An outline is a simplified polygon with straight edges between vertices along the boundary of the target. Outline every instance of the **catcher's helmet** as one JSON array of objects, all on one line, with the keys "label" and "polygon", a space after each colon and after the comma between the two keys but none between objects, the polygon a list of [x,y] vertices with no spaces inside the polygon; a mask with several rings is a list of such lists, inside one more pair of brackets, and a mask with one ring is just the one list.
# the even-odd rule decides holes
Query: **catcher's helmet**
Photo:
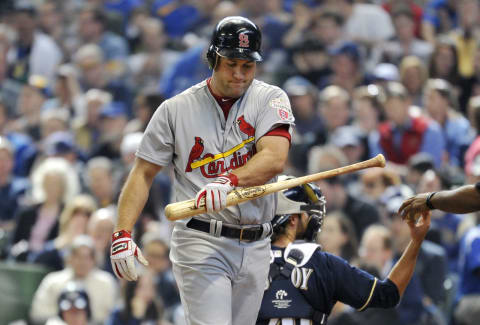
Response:
[{"label": "catcher's helmet", "polygon": [[223,19],[217,24],[213,32],[210,46],[206,55],[210,68],[215,68],[217,55],[230,58],[244,59],[254,61],[262,61],[262,57],[260,53],[261,41],[261,33],[257,25],[248,19],[240,16],[231,16]]},{"label": "catcher's helmet", "polygon": [[[272,221],[272,226],[274,233],[279,230],[281,225],[288,221],[291,215],[306,212],[310,217],[308,225],[303,238],[308,241],[313,241],[316,235],[320,230],[326,211],[326,201],[319,187],[313,183],[309,183],[291,188],[277,193],[277,206],[275,216]],[[278,178],[280,180],[292,178],[291,176],[282,176]]]}]

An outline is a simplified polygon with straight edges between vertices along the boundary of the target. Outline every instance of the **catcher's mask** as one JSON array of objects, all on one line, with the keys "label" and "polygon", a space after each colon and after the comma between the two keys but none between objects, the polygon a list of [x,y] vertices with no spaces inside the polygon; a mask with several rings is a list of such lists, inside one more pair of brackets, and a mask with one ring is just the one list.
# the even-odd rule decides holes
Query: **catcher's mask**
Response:
[{"label": "catcher's mask", "polygon": [[243,59],[253,61],[262,61],[262,57],[260,52],[261,42],[261,33],[257,25],[248,19],[240,16],[231,16],[223,19],[217,24],[213,32],[210,45],[206,55],[210,68],[214,69],[217,63],[217,56],[232,58]]},{"label": "catcher's mask", "polygon": [[[313,183],[309,183],[291,188],[277,193],[277,203],[276,214],[272,221],[272,227],[274,232],[279,231],[281,225],[288,221],[291,215],[306,212],[309,217],[307,228],[302,238],[296,238],[299,239],[303,239],[308,242],[314,241],[321,228],[326,211],[326,201],[319,187]],[[289,179],[294,177],[288,176],[280,176],[279,180]]]}]

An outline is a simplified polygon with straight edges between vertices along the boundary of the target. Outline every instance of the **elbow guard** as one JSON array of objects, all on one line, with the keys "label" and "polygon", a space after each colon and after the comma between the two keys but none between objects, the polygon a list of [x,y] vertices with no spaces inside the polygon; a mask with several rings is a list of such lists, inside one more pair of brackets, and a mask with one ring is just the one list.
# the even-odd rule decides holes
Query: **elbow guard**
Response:
[{"label": "elbow guard", "polygon": [[392,308],[396,306],[400,301],[400,297],[399,292],[397,287],[391,280],[387,278],[387,279],[381,281],[377,281],[376,287],[370,302],[367,307],[386,308]]}]

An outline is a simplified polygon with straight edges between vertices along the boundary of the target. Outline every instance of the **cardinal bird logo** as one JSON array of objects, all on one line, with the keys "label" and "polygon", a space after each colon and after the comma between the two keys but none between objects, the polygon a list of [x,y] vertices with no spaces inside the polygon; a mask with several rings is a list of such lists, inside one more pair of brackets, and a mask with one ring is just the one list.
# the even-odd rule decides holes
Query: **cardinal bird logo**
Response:
[{"label": "cardinal bird logo", "polygon": [[243,115],[237,119],[237,122],[241,131],[244,133],[248,135],[248,137],[251,137],[255,136],[255,130],[253,126],[248,123],[245,119]]},{"label": "cardinal bird logo", "polygon": [[204,144],[203,140],[199,137],[195,137],[195,143],[192,148],[190,153],[185,171],[186,172],[191,172],[192,170],[191,165],[195,160],[199,159],[203,152],[204,148]]}]

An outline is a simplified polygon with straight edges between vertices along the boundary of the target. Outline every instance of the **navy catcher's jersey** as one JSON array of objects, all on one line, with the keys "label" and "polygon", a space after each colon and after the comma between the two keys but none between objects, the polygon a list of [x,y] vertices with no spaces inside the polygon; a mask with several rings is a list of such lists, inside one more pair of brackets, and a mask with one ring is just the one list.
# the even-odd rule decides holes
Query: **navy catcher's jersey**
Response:
[{"label": "navy catcher's jersey", "polygon": [[[336,302],[340,301],[361,310],[370,307],[382,307],[386,308],[395,306],[399,299],[397,287],[390,280],[380,281],[368,273],[350,265],[344,260],[334,255],[322,251],[318,245],[310,243],[291,244],[284,249],[272,246],[271,269],[258,318],[257,324],[303,324],[302,319],[312,319],[315,314],[315,324],[321,324],[322,315],[328,316]],[[289,257],[293,255],[302,257],[295,262]],[[290,268],[291,272],[284,272],[285,268]],[[294,250],[298,254],[290,254]]]}]

